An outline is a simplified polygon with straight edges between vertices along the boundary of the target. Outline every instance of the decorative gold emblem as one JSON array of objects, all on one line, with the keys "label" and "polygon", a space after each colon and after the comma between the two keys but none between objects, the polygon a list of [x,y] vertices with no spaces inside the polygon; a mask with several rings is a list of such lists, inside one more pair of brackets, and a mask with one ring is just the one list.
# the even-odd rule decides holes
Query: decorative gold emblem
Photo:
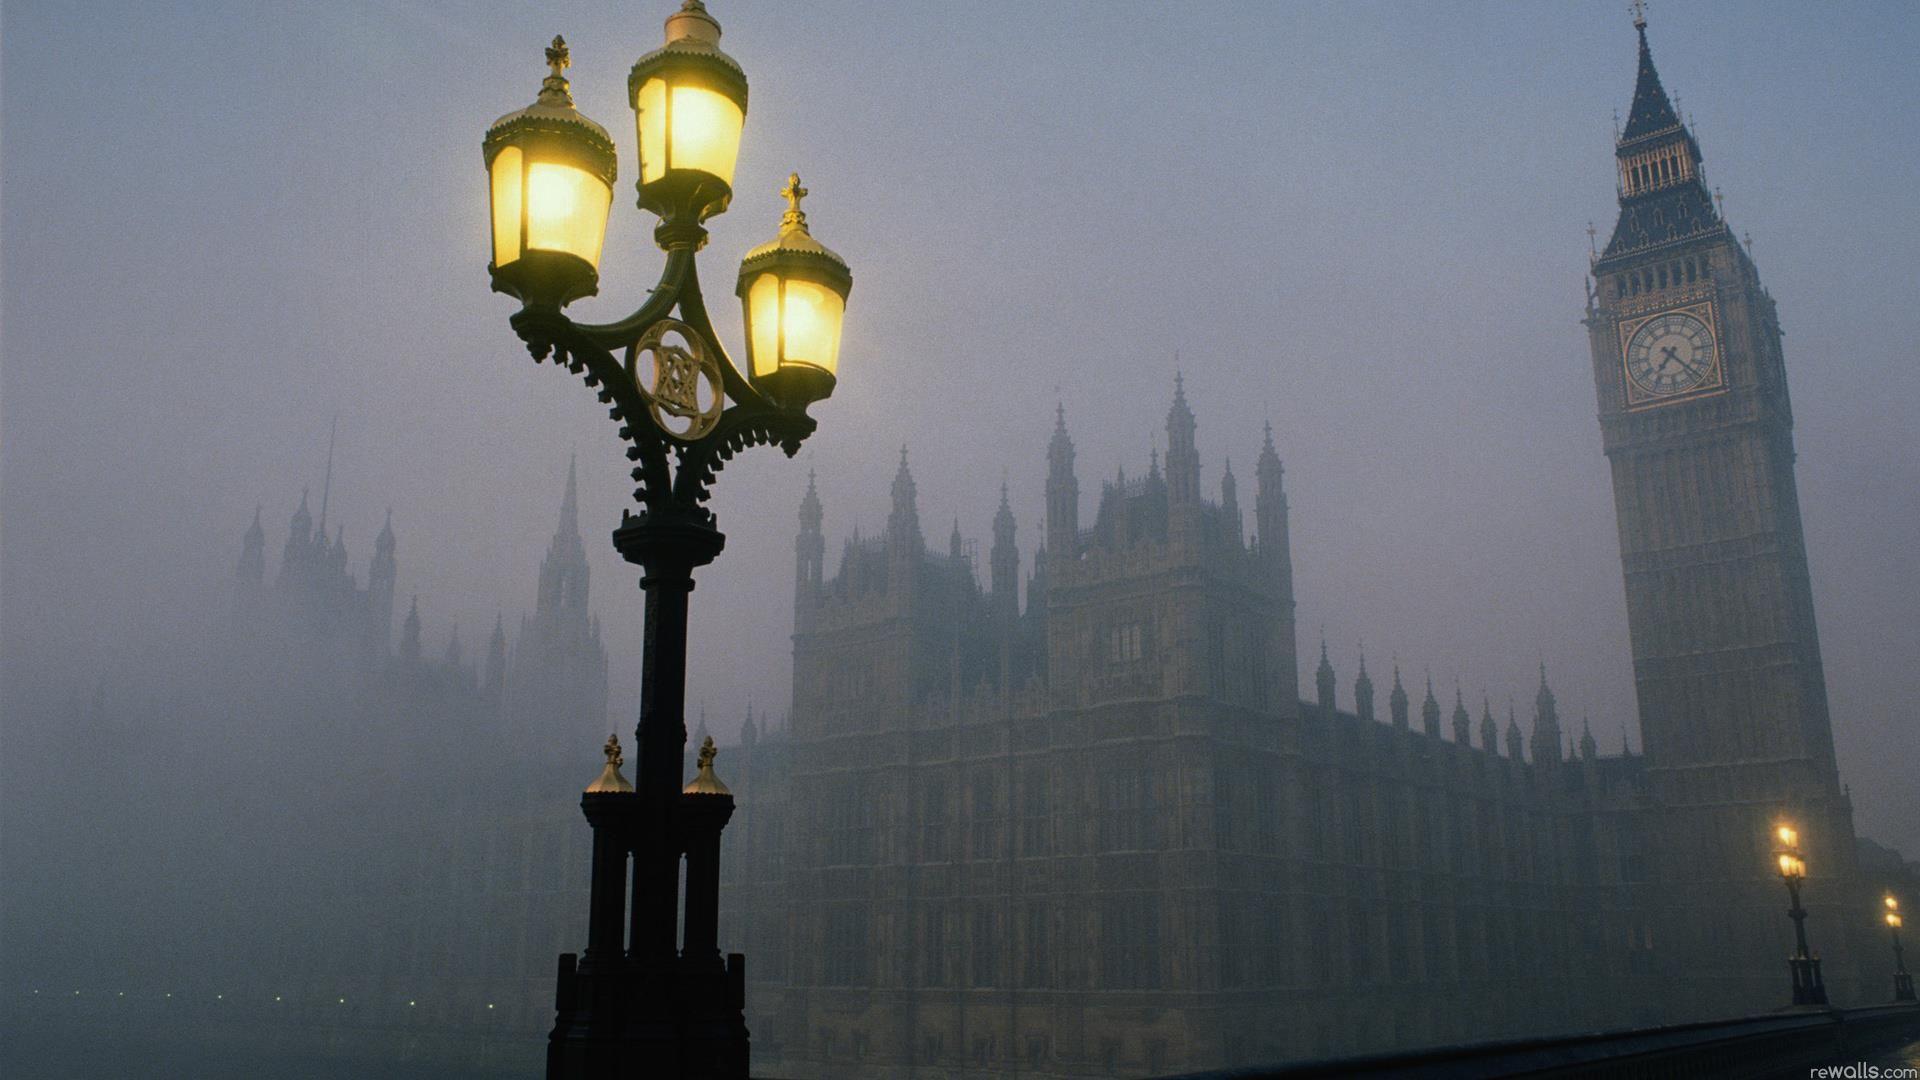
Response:
[{"label": "decorative gold emblem", "polygon": [[652,325],[629,352],[629,371],[647,402],[654,424],[668,437],[683,441],[695,441],[713,430],[726,406],[721,366],[691,327],[677,320],[664,319]]},{"label": "decorative gold emblem", "polygon": [[1627,408],[1639,408],[1665,404],[1725,389],[1724,370],[1720,353],[1713,303],[1700,301],[1623,319],[1618,323]]}]

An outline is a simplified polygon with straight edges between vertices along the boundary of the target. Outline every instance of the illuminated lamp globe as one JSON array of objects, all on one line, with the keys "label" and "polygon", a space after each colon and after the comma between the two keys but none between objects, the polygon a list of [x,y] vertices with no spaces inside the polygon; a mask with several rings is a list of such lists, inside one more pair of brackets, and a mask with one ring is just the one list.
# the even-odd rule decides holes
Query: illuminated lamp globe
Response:
[{"label": "illuminated lamp globe", "polygon": [[738,63],[718,48],[722,30],[700,0],[688,0],[665,21],[665,45],[635,61],[629,77],[629,101],[635,112],[639,149],[638,206],[672,223],[695,225],[727,209],[748,102],[748,82]]},{"label": "illuminated lamp globe", "polygon": [[545,53],[551,69],[533,105],[498,118],[488,129],[482,146],[489,182],[493,258],[489,266],[493,290],[519,298],[526,306],[556,308],[597,292],[598,270],[616,171],[615,146],[605,129],[576,110],[563,71],[571,62],[565,41],[557,35]]},{"label": "illuminated lamp globe", "polygon": [[741,263],[736,291],[744,306],[750,379],[755,388],[784,406],[801,408],[830,395],[835,386],[845,308],[852,284],[851,272],[844,260],[812,237],[799,201],[809,193],[793,173],[781,193],[789,202],[777,238],[750,251]]}]

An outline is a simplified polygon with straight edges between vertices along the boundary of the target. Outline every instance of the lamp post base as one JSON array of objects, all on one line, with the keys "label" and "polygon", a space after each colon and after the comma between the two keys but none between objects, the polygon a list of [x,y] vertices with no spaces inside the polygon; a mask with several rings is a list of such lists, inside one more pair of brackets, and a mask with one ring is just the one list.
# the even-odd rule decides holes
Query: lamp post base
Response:
[{"label": "lamp post base", "polygon": [[1793,1005],[1828,1005],[1828,999],[1821,971],[1820,960],[1816,957],[1797,956],[1789,959],[1793,988]]},{"label": "lamp post base", "polygon": [[1904,971],[1896,972],[1894,998],[1896,1002],[1910,1002],[1916,1000],[1914,981],[1911,974]]}]

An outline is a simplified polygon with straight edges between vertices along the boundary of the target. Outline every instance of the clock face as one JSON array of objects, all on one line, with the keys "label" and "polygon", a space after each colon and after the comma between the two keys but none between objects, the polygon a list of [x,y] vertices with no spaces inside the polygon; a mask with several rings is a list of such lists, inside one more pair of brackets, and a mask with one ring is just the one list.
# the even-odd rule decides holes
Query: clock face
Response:
[{"label": "clock face", "polygon": [[1625,351],[1625,371],[1639,400],[1671,397],[1720,385],[1720,377],[1717,347],[1711,327],[1691,311],[1670,311],[1650,318],[1633,330]]}]

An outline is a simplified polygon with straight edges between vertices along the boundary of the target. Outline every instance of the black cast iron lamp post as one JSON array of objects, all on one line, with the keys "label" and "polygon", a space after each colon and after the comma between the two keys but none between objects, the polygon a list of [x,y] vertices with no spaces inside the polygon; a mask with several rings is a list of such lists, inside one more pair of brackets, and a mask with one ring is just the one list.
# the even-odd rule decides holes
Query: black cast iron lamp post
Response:
[{"label": "black cast iron lamp post", "polygon": [[1902,944],[1899,931],[1904,923],[1897,898],[1889,894],[1884,897],[1885,921],[1890,929],[1895,962],[1895,1001],[1914,1001],[1916,997],[1913,979],[1905,967]]},{"label": "black cast iron lamp post", "polygon": [[1810,956],[1805,929],[1806,912],[1801,904],[1799,888],[1806,875],[1806,864],[1799,850],[1797,828],[1781,823],[1775,830],[1776,847],[1774,852],[1778,871],[1787,887],[1790,897],[1789,917],[1793,920],[1796,938],[1796,951],[1790,959],[1790,971],[1793,989],[1793,1005],[1827,1005],[1827,999],[1818,958]]},{"label": "black cast iron lamp post", "polygon": [[[635,783],[625,790],[614,743],[603,775],[582,797],[595,835],[588,946],[583,957],[562,956],[557,1023],[549,1040],[549,1077],[625,1075],[641,1063],[649,1076],[746,1076],[747,1035],[741,1013],[745,969],[738,954],[721,960],[714,939],[719,835],[733,809],[732,797],[714,776],[712,747],[703,749],[701,778],[682,790],[688,597],[694,571],[715,559],[726,541],[705,503],[716,474],[748,445],[775,444],[791,457],[816,426],[805,410],[835,387],[843,316],[852,281],[846,263],[812,237],[799,201],[807,194],[795,173],[781,191],[789,204],[775,240],[751,251],[740,266],[736,292],[744,305],[748,364],[744,373],[731,361],[712,326],[694,260],[708,238],[703,222],[728,208],[748,100],[746,76],[719,47],[721,29],[700,0],[687,0],[666,21],[665,45],[636,61],[627,80],[639,150],[638,206],[660,218],[653,234],[666,259],[660,280],[634,313],[615,322],[586,325],[562,314],[568,303],[597,293],[599,261],[616,170],[614,146],[605,129],[576,111],[564,73],[571,55],[558,36],[546,53],[550,69],[534,105],[499,118],[482,144],[491,200],[493,288],[523,302],[509,322],[537,361],[549,358],[584,378],[621,428],[641,510],[624,516],[612,539],[624,558],[643,567],[646,614]],[[682,856],[687,864],[684,923],[680,898]],[[621,877],[631,853],[631,898]]]}]

